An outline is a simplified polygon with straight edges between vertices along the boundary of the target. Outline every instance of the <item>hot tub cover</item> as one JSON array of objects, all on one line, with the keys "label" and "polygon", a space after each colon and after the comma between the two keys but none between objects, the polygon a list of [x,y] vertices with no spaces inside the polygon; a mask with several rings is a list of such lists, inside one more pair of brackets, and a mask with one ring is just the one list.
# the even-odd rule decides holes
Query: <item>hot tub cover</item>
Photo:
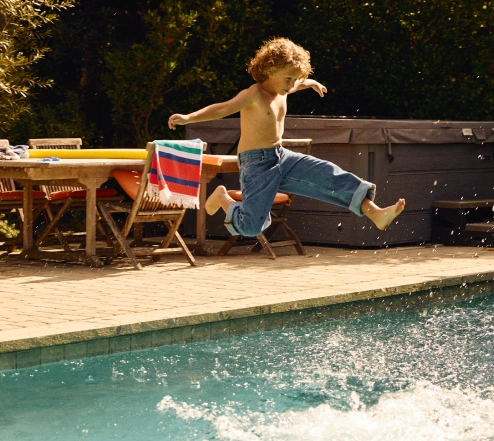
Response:
[{"label": "hot tub cover", "polygon": [[[453,121],[359,119],[332,118],[302,116],[288,116],[285,120],[285,127],[284,138],[313,138],[313,144],[474,144],[494,143],[494,122]],[[225,119],[191,124],[186,126],[187,138],[192,139],[199,137],[209,143],[235,143],[240,135],[240,118],[227,118]]]}]

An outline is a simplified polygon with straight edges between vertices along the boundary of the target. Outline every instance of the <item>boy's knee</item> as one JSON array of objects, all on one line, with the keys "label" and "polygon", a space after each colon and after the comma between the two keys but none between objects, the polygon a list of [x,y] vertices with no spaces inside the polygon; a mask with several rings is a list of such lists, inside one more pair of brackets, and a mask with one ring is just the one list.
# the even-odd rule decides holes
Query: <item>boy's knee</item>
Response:
[{"label": "boy's knee", "polygon": [[261,218],[256,219],[244,217],[241,222],[236,225],[236,229],[238,230],[241,235],[248,237],[255,237],[267,228],[271,223],[270,215],[267,219]]},{"label": "boy's knee", "polygon": [[248,237],[254,237],[266,229],[271,223],[271,217],[269,212],[267,216],[251,213],[247,213],[241,209],[241,202],[235,202],[228,208],[225,219],[224,224],[228,231],[233,235],[240,235]]}]

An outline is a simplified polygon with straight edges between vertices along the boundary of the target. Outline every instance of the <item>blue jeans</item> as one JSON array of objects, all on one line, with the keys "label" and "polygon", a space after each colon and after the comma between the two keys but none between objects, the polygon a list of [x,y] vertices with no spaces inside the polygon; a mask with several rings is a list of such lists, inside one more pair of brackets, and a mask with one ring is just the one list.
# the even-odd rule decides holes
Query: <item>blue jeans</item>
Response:
[{"label": "blue jeans", "polygon": [[360,207],[365,196],[374,201],[375,185],[362,180],[353,174],[345,171],[333,163],[308,155],[300,154],[279,146],[272,148],[251,150],[243,152],[238,155],[238,161],[240,172],[240,182],[242,194],[242,202],[236,202],[231,205],[226,213],[225,226],[232,235],[255,236],[268,227],[271,222],[270,212],[275,196],[278,191],[304,196],[346,208],[358,215],[363,216]]}]

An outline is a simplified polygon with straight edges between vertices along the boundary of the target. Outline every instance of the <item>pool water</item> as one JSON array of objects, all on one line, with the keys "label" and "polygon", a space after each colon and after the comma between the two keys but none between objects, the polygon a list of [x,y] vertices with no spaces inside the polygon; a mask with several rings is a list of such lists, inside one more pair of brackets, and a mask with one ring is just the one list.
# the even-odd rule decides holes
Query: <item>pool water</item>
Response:
[{"label": "pool water", "polygon": [[0,437],[1,441],[146,440],[238,440],[242,441],[267,440],[393,440],[494,440],[494,295],[490,294],[465,302],[413,312],[381,315],[330,322],[313,326],[259,333],[218,341],[167,347],[61,363],[0,374]]}]

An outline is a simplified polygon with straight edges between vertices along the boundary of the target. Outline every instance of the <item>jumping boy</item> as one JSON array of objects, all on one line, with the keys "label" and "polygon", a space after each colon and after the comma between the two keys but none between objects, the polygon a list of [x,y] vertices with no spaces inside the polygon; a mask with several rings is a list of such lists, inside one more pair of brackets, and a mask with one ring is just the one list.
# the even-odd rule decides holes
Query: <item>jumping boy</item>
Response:
[{"label": "jumping boy", "polygon": [[311,156],[293,152],[282,147],[282,136],[284,132],[284,121],[287,110],[287,95],[303,89],[313,88],[322,98],[327,91],[325,86],[307,76],[312,73],[309,52],[285,38],[274,38],[263,45],[250,62],[247,70],[257,82],[228,101],[214,104],[189,114],[175,114],[169,117],[169,128],[174,129],[178,125],[219,119],[240,111],[241,134],[238,146],[238,159],[242,197],[242,202],[236,202],[228,194],[225,186],[218,186],[208,199],[205,206],[207,213],[212,216],[220,207],[226,212],[225,225],[232,235],[255,236],[270,225],[270,211],[275,196],[278,191],[305,196],[347,208],[359,216],[366,216],[373,221],[378,229],[384,230],[404,210],[405,200],[401,198],[393,205],[381,209],[374,203],[375,185],[363,180],[332,163]]}]

